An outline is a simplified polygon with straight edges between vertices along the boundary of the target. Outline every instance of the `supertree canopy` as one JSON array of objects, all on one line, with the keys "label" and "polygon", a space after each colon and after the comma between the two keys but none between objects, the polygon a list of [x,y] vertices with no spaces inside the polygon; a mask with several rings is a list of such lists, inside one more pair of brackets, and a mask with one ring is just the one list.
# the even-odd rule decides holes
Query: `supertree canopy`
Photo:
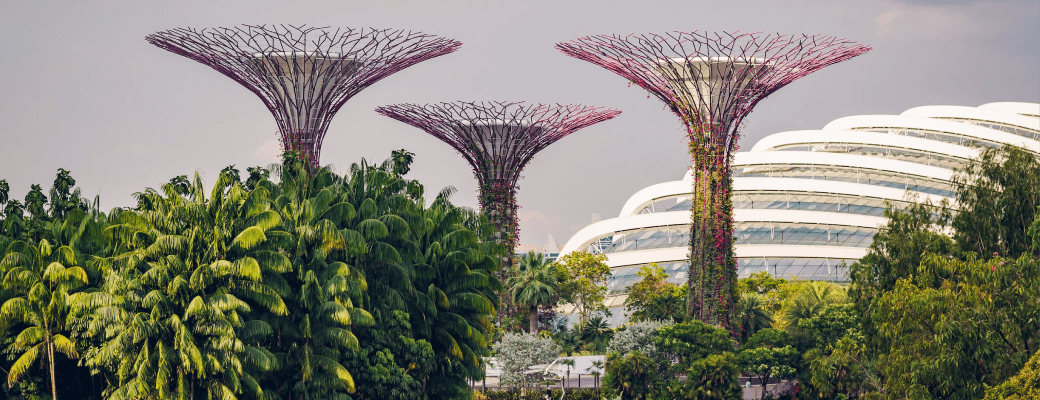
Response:
[{"label": "supertree canopy", "polygon": [[283,150],[296,151],[313,167],[319,164],[321,144],[333,116],[348,100],[365,88],[394,73],[425,60],[454,52],[461,46],[460,42],[427,34],[385,29],[324,28],[280,25],[244,25],[231,28],[202,29],[178,28],[156,33],[145,37],[149,43],[209,66],[239,83],[257,95],[274,116],[280,131]]},{"label": "supertree canopy", "polygon": [[400,104],[377,108],[377,112],[421,129],[452,146],[469,162],[478,181],[481,209],[497,228],[496,239],[507,248],[505,263],[510,266],[518,237],[517,205],[516,200],[517,184],[522,170],[535,154],[549,145],[580,129],[616,117],[621,111],[580,105],[525,105],[521,103],[497,102],[457,102],[424,105]]},{"label": "supertree canopy", "polygon": [[728,328],[736,297],[736,261],[734,257],[730,167],[737,145],[742,121],[762,99],[791,82],[829,65],[869,52],[871,47],[835,37],[814,35],[771,35],[755,33],[711,33],[694,31],[622,36],[597,35],[557,44],[555,48],[568,55],[601,66],[640,86],[663,102],[686,125],[694,179],[689,262],[687,317]]}]

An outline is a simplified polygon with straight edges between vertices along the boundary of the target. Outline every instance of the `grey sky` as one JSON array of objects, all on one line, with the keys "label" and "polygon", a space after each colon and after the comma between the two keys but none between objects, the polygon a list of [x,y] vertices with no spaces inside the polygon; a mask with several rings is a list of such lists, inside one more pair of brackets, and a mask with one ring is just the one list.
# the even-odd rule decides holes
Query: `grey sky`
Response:
[{"label": "grey sky", "polygon": [[786,130],[817,129],[834,118],[857,114],[892,114],[919,105],[978,105],[989,101],[1040,101],[1040,3],[1033,1],[706,1],[676,0],[623,2],[558,0],[517,2],[437,1],[236,2],[216,1],[150,2],[126,1],[69,2],[7,1],[0,3],[0,177],[11,182],[12,198],[22,198],[32,182],[48,188],[58,167],[69,168],[86,194],[101,194],[103,208],[132,205],[131,193],[198,170],[210,183],[222,167],[235,163],[241,168],[273,162],[276,123],[253,93],[209,68],[147,44],[144,35],[167,28],[228,26],[243,23],[273,23],[413,29],[462,41],[461,51],[413,66],[372,86],[346,104],[334,120],[325,141],[321,161],[345,167],[363,157],[379,161],[394,149],[407,148],[418,155],[410,177],[422,181],[432,191],[451,184],[459,189],[455,203],[475,206],[476,184],[465,161],[444,144],[414,128],[372,112],[376,105],[464,100],[523,100],[531,102],[585,103],[622,109],[622,116],[581,131],[545,149],[529,164],[520,183],[522,243],[542,244],[549,232],[561,244],[588,222],[591,213],[614,217],[629,195],[650,184],[679,179],[688,164],[681,125],[660,103],[606,70],[559,54],[552,46],[576,35],[702,30],[734,30],[837,35],[869,44],[876,50],[797,81],[762,102],[748,120],[742,145],[746,148],[765,135]]}]

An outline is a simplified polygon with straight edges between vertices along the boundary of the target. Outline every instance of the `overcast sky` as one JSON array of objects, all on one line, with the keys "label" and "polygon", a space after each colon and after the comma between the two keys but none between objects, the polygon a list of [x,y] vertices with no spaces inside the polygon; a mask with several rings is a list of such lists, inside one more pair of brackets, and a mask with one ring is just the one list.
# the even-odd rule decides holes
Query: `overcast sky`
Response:
[{"label": "overcast sky", "polygon": [[144,2],[139,1],[0,1],[0,178],[10,181],[13,198],[21,199],[32,182],[49,188],[58,167],[69,169],[86,195],[100,194],[103,208],[132,205],[131,193],[156,186],[177,175],[199,171],[210,185],[223,166],[234,164],[241,168],[275,162],[277,125],[255,95],[212,69],[149,45],[143,38],[151,32],[177,27],[214,27],[250,23],[285,23],[318,26],[401,28],[454,38],[464,43],[460,51],[419,64],[380,81],[349,101],[334,118],[325,140],[321,161],[343,168],[363,158],[382,161],[393,149],[406,148],[418,155],[409,177],[422,181],[431,192],[450,184],[459,189],[455,203],[476,206],[476,184],[466,162],[446,145],[413,127],[373,113],[378,105],[465,100],[498,100],[601,105],[624,111],[618,118],[581,130],[542,151],[528,166],[520,183],[521,243],[540,245],[550,233],[561,246],[597,212],[605,219],[616,216],[627,197],[645,186],[681,178],[689,162],[679,121],[657,102],[609,71],[558,53],[552,45],[579,35],[704,30],[733,30],[836,35],[869,44],[874,51],[800,79],[761,102],[748,120],[741,146],[747,149],[765,135],[788,130],[817,129],[836,118],[861,114],[893,114],[920,105],[976,105],[997,101],[1040,102],[1040,1],[721,1],[668,0],[664,1],[338,1],[332,2],[214,1]]}]

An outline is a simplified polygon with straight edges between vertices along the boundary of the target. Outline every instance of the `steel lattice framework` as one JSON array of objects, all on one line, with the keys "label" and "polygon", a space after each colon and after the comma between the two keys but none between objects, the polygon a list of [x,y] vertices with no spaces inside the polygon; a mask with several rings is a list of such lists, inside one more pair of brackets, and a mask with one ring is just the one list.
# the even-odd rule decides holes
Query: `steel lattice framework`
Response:
[{"label": "steel lattice framework", "polygon": [[403,104],[379,107],[376,112],[419,128],[452,146],[469,162],[478,181],[481,207],[497,229],[496,237],[508,250],[506,264],[511,265],[519,231],[516,200],[517,184],[523,169],[536,153],[553,143],[580,129],[616,117],[621,111],[581,105],[529,105],[507,102],[456,102],[423,105]]},{"label": "steel lattice framework", "polygon": [[737,147],[742,121],[762,99],[793,81],[825,67],[855,57],[872,49],[868,46],[832,36],[746,33],[715,33],[694,31],[622,36],[597,35],[557,44],[555,48],[568,55],[601,66],[640,86],[663,102],[686,125],[694,176],[687,317],[728,328],[735,302],[736,267],[732,244],[731,163]]},{"label": "steel lattice framework", "polygon": [[149,43],[209,66],[244,86],[258,96],[273,115],[279,127],[283,149],[300,152],[313,168],[319,165],[321,144],[332,118],[348,100],[367,87],[392,74],[420,62],[456,51],[461,46],[460,42],[427,34],[386,29],[329,28],[283,25],[243,25],[230,28],[203,29],[179,28],[159,32],[145,37]]}]

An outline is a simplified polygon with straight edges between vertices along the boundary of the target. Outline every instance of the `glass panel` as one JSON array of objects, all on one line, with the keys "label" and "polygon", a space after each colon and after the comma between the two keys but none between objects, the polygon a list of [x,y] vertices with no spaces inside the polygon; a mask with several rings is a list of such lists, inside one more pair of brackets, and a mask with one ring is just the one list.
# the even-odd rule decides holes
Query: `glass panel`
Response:
[{"label": "glass panel", "polygon": [[941,118],[974,125],[996,130],[1017,135],[1036,140],[1040,140],[1040,131],[1000,123],[992,121],[987,121],[962,118]]},{"label": "glass panel", "polygon": [[864,168],[844,167],[832,167],[805,165],[777,164],[779,165],[745,165],[734,168],[734,177],[782,177],[849,182],[888,187],[938,195],[945,197],[956,197],[952,184],[946,181],[897,173]]},{"label": "glass panel", "polygon": [[835,142],[833,143],[821,143],[808,146],[804,144],[789,144],[773,148],[778,151],[808,151],[853,154],[882,158],[892,159],[945,168],[955,169],[963,166],[968,160],[942,154],[923,151],[876,145],[864,145],[856,143],[849,143]]}]

